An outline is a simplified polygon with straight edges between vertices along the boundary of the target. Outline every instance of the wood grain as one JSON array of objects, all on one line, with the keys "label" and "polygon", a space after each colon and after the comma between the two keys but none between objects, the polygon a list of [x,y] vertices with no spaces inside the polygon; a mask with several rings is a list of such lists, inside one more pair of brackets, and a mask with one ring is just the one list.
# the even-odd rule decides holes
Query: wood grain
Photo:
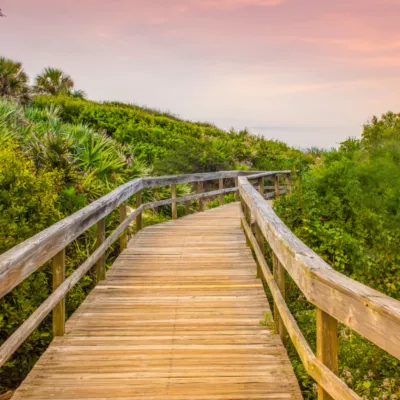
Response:
[{"label": "wood grain", "polygon": [[[265,260],[264,256],[253,234],[244,214],[242,213],[241,219],[243,228],[248,236],[257,260],[259,263],[264,277],[272,294],[279,318],[283,323],[306,370],[318,383],[322,388],[336,400],[361,400],[361,398],[353,391],[332,371],[315,356],[301,331],[298,326],[287,305],[273,273]],[[276,327],[277,321],[274,322]]]},{"label": "wood grain", "polygon": [[302,397],[285,349],[282,345],[279,336],[259,324],[265,312],[270,312],[261,281],[254,278],[255,263],[240,226],[239,205],[235,203],[143,229],[128,244],[128,248],[121,254],[107,274],[107,279],[99,283],[66,324],[66,336],[55,339],[15,394],[13,399],[76,399],[203,400],[238,400],[285,399],[300,400]]},{"label": "wood grain", "polygon": [[272,209],[245,177],[239,177],[239,186],[242,199],[249,207],[265,238],[283,266],[310,302],[333,317],[356,331],[395,357],[400,358],[400,302],[349,278],[332,269],[324,260],[297,238],[279,218]]}]

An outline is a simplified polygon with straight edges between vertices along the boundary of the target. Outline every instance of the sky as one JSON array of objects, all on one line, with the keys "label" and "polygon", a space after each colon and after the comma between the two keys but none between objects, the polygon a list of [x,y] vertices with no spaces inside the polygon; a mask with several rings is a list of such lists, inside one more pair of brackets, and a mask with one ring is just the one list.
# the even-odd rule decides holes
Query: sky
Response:
[{"label": "sky", "polygon": [[183,119],[212,122],[223,129],[247,127],[251,132],[284,141],[299,148],[336,146],[348,137],[360,137],[363,124],[389,110],[400,113],[400,0],[101,0],[0,0],[0,7],[7,18],[0,18],[0,55],[23,62],[26,71],[32,78],[48,66],[60,68],[72,76],[78,89],[83,89],[93,100],[117,100],[169,111]]}]

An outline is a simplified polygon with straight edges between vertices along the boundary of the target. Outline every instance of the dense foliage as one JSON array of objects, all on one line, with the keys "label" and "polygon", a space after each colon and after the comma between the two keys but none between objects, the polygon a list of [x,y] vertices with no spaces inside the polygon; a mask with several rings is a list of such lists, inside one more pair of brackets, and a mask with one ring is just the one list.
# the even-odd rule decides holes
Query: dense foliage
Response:
[{"label": "dense foliage", "polygon": [[56,104],[60,109],[62,119],[67,122],[88,124],[97,130],[104,131],[107,135],[124,144],[133,146],[136,158],[154,166],[154,175],[200,172],[210,172],[220,170],[250,168],[262,170],[279,169],[302,169],[313,160],[312,155],[306,155],[301,151],[291,148],[282,142],[269,140],[250,134],[246,131],[234,132],[236,131],[225,132],[211,124],[195,123],[180,120],[172,115],[131,105],[116,103],[99,103],[65,97],[38,96],[34,102],[35,107],[45,108],[52,104]]},{"label": "dense foliage", "polygon": [[[318,161],[306,172],[298,177],[291,194],[274,203],[278,213],[294,232],[299,237],[319,254],[335,269],[348,276],[400,300],[400,116],[389,112],[380,119],[375,118],[365,126],[361,140],[350,139],[343,143],[339,149],[323,153]],[[341,327],[340,346],[341,373],[346,382],[367,398],[380,399],[396,399],[400,394],[400,362],[348,329]],[[310,342],[315,339],[315,311],[293,294],[292,307]],[[310,387],[310,380],[305,378],[305,385]],[[294,286],[292,292],[296,293]]]},{"label": "dense foliage", "polygon": [[[113,102],[100,103],[85,100],[84,92],[75,90],[72,78],[60,70],[48,68],[36,78],[32,88],[21,63],[0,57],[0,254],[59,220],[83,207],[121,184],[139,176],[201,172],[235,169],[278,170],[289,169],[298,172],[291,193],[275,202],[276,210],[293,231],[337,270],[393,297],[400,299],[400,115],[389,113],[365,126],[362,139],[345,141],[338,150],[304,152],[291,148],[282,142],[269,140],[241,131],[224,131],[211,124],[183,121],[173,115],[132,105]],[[400,362],[345,327],[340,326],[340,374],[347,384],[367,399],[397,399],[400,394]],[[0,301],[0,343],[7,339],[51,292],[51,268],[45,265]],[[18,386],[51,340],[51,322],[47,318],[0,371],[0,392]],[[305,299],[288,277],[288,303],[311,346],[315,349],[315,309]],[[94,250],[96,232],[92,229],[67,247],[67,274],[71,273]],[[93,274],[89,273],[69,294],[67,300],[67,315],[71,314],[89,292],[94,283]],[[315,387],[289,343],[288,351],[306,399],[315,399]],[[166,220],[170,215],[170,206],[162,206],[157,214],[147,211],[144,216],[145,225]],[[145,201],[170,197],[168,187],[142,193]],[[111,232],[119,221],[115,212],[106,219],[107,233]],[[178,185],[178,195],[183,196],[192,192],[190,185]],[[118,243],[109,250],[107,261],[109,266],[118,251]],[[207,203],[208,208],[220,205],[217,199]],[[234,201],[234,194],[225,196],[225,202]],[[181,216],[184,212],[184,205],[180,204],[177,211]]]}]

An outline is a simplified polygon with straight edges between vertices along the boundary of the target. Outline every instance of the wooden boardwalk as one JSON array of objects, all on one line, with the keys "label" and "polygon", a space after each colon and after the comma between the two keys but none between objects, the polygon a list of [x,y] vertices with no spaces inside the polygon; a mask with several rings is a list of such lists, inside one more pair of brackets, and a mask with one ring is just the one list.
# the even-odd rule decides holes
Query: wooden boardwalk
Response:
[{"label": "wooden boardwalk", "polygon": [[261,281],[255,278],[256,265],[239,224],[239,204],[235,203],[144,229],[130,242],[128,247],[115,262],[106,279],[98,284],[68,322],[65,336],[56,338],[14,395],[13,399],[88,399],[97,400],[114,399],[203,400],[302,399],[298,384],[279,336],[259,324],[269,307]]}]

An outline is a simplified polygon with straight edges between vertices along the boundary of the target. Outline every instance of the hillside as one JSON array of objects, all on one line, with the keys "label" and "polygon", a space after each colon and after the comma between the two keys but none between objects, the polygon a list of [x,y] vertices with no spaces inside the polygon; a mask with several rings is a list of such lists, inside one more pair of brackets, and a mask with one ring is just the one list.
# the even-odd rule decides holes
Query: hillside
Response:
[{"label": "hillside", "polygon": [[261,170],[302,168],[312,161],[312,157],[281,142],[267,139],[250,134],[245,130],[238,132],[233,131],[227,132],[207,123],[195,123],[181,120],[172,115],[136,106],[119,103],[101,103],[68,97],[59,97],[39,96],[34,99],[33,107],[45,108],[54,105],[60,109],[60,117],[64,122],[87,124],[97,131],[102,131],[117,141],[126,145],[133,146],[135,157],[139,160],[154,166],[154,174],[158,175],[197,172],[210,172],[219,170],[240,169],[247,169],[252,168]]}]

